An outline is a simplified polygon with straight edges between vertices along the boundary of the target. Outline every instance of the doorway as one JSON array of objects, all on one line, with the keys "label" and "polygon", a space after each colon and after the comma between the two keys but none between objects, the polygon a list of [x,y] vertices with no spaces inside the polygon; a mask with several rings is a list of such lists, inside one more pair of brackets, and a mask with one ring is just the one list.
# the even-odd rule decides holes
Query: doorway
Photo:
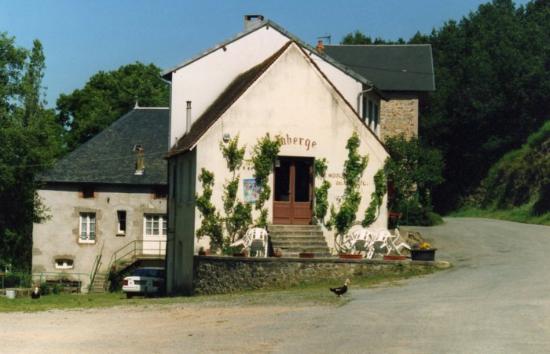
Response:
[{"label": "doorway", "polygon": [[291,157],[278,157],[275,167],[274,180],[273,224],[285,224],[306,225],[311,224],[312,216],[313,192],[314,183],[313,172],[313,158]]}]

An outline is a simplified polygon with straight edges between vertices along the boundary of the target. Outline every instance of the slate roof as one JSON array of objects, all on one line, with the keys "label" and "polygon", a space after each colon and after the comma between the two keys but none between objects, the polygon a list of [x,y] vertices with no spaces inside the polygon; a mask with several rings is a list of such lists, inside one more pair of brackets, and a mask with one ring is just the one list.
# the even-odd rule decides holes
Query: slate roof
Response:
[{"label": "slate roof", "polygon": [[431,45],[427,44],[423,45],[325,45],[325,53],[347,67],[372,81],[381,91],[435,91],[435,85],[432,54]]},{"label": "slate roof", "polygon": [[[163,157],[168,149],[169,108],[136,108],[120,118],[100,133],[57,162],[53,168],[37,177],[38,181],[53,183],[122,184],[139,185],[167,185],[167,165]],[[145,164],[145,170],[143,175],[134,175],[136,156],[133,150],[135,144],[140,144],[144,148]]]}]

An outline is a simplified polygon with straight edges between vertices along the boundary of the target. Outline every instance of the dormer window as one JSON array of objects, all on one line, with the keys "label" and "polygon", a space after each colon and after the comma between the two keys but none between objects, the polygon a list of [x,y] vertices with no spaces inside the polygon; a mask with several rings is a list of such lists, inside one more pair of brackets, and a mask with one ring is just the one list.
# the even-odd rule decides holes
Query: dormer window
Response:
[{"label": "dormer window", "polygon": [[134,145],[133,150],[135,154],[135,170],[134,174],[137,175],[143,175],[145,167],[144,154],[144,148],[141,144],[138,144]]}]

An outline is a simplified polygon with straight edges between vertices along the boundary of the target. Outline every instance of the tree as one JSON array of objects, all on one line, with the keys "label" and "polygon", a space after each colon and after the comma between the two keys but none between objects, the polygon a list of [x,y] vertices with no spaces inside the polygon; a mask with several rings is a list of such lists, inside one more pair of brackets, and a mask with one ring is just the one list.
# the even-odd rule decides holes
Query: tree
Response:
[{"label": "tree", "polygon": [[404,223],[416,225],[431,225],[434,221],[431,216],[432,206],[431,196],[433,188],[443,182],[442,174],[443,162],[439,150],[423,147],[417,138],[406,139],[403,134],[395,137],[391,137],[386,140],[386,144],[390,157],[386,161],[384,167],[385,174],[392,187],[392,192],[389,196],[388,205],[389,209],[404,214]]},{"label": "tree", "polygon": [[14,39],[1,32],[0,37],[0,192],[0,264],[13,264],[15,268],[28,271],[30,267],[32,254],[32,224],[47,216],[35,192],[39,185],[35,181],[36,174],[50,166],[54,160],[61,152],[61,130],[55,121],[55,112],[44,107],[42,84],[45,66],[42,45],[39,41],[35,40],[31,51],[16,46]]},{"label": "tree", "polygon": [[[550,88],[550,8],[548,0],[535,0],[517,8],[511,0],[494,0],[481,6],[459,21],[449,21],[429,34],[416,33],[408,42],[412,44],[430,43],[432,47],[435,78],[437,89],[420,102],[420,135],[423,145],[438,149],[446,162],[443,172],[445,182],[434,188],[433,201],[437,211],[447,212],[459,207],[468,196],[475,192],[492,165],[506,153],[521,146],[530,134],[539,129],[548,117],[550,106],[548,95]],[[349,44],[371,43],[371,39],[359,32],[344,37],[344,43]]]},{"label": "tree", "polygon": [[66,142],[70,151],[85,142],[108,126],[118,118],[132,109],[137,101],[140,106],[169,106],[169,86],[160,78],[160,69],[151,63],[147,65],[137,62],[132,64],[122,66],[116,70],[107,72],[101,71],[91,77],[82,89],[78,89],[69,94],[61,94],[57,101],[58,121],[66,130]]}]

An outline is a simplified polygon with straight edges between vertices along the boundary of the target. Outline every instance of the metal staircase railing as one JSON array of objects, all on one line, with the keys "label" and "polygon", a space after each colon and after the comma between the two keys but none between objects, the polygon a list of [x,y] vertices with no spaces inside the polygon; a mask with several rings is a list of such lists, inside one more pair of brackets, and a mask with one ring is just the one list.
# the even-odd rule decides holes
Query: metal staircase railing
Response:
[{"label": "metal staircase railing", "polygon": [[88,290],[91,290],[98,270],[100,266],[104,246],[104,242],[103,242],[99,253],[96,257],[93,264],[91,273],[90,274],[90,281],[89,285]]},{"label": "metal staircase railing", "polygon": [[166,253],[166,240],[134,240],[115,251],[112,255],[109,264],[108,269],[117,271],[118,264],[126,263],[135,261],[137,258],[146,256],[153,257],[164,257]]}]

